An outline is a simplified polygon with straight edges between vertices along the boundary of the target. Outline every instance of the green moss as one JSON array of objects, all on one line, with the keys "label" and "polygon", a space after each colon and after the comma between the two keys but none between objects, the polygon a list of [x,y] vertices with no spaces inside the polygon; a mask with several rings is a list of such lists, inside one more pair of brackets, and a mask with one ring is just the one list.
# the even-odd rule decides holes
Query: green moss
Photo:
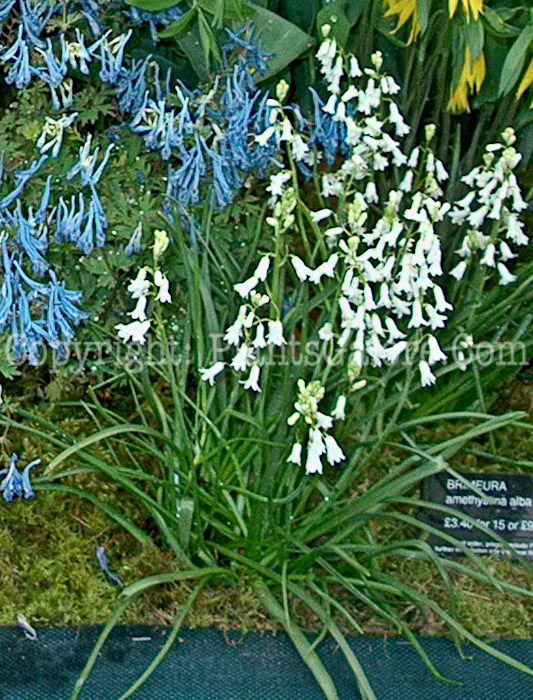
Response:
[{"label": "green moss", "polygon": [[[454,616],[466,629],[480,637],[490,641],[500,638],[530,638],[533,631],[533,606],[529,599],[507,594],[500,593],[493,588],[479,583],[464,575],[453,575],[455,595],[455,609]],[[411,585],[435,601],[442,607],[451,612],[452,608],[449,595],[435,569],[427,563],[397,558],[391,558],[385,563],[388,573]],[[530,586],[530,578],[526,569],[519,564],[500,560],[486,560],[487,567],[495,577],[518,585],[527,590]],[[423,635],[442,635],[447,633],[445,625],[428,611],[410,611],[409,615],[411,624]]]},{"label": "green moss", "polygon": [[[172,556],[154,547],[143,547],[90,502],[56,493],[39,492],[35,501],[0,507],[0,625],[14,625],[20,612],[34,625],[79,625],[105,623],[115,607],[118,591],[99,569],[94,548],[101,544],[107,548],[111,569],[127,583],[148,575],[173,570]],[[516,596],[503,595],[466,577],[456,575],[454,579],[456,584],[456,613],[464,625],[474,633],[488,639],[531,636],[533,617],[531,604]],[[246,581],[241,581],[238,587],[220,587],[207,589],[201,594],[187,622],[192,627],[215,626],[223,629],[270,630],[276,628],[262,609]],[[192,588],[184,584],[154,590],[131,607],[123,621],[133,623],[170,624],[182,607]],[[437,571],[427,563],[389,556],[380,563],[391,574],[414,586],[449,609],[447,594]],[[520,460],[532,459],[533,438],[525,431],[509,427],[495,436],[496,454]],[[87,485],[103,499],[120,500],[120,508],[142,525],[137,504],[101,478],[91,476]],[[516,471],[516,467],[471,454],[462,453],[452,461],[454,468],[467,471]],[[50,458],[41,445],[13,431],[3,443],[4,454],[17,449],[28,460],[40,456],[45,464]],[[442,623],[429,613],[406,608],[403,615],[417,633],[437,635],[447,632]],[[526,588],[529,584],[523,568],[506,560],[487,563],[499,577]],[[465,425],[440,425],[420,432],[419,444],[437,443],[465,429]],[[395,634],[394,630],[366,611],[357,610],[366,633]],[[387,451],[371,471],[374,478],[390,469],[399,457]],[[93,427],[88,421],[67,419],[69,433],[87,434]],[[382,539],[402,536],[395,530],[381,524],[376,534]],[[316,625],[307,612],[295,617],[311,628]],[[491,451],[487,441],[477,446],[485,452]],[[361,484],[362,491],[369,485]]]}]

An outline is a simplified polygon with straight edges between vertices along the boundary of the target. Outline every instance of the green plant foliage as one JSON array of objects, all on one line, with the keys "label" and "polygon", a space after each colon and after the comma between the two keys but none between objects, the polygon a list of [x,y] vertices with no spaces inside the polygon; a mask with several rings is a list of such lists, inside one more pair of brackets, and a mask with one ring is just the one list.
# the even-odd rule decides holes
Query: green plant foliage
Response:
[{"label": "green plant foliage", "polygon": [[[128,4],[153,15],[179,7],[184,13],[152,37],[140,19],[131,32],[131,56],[185,84],[202,89],[188,95],[176,81],[166,103],[158,97],[140,114],[152,139],[149,150],[94,69],[78,81],[70,109],[79,113],[46,171],[66,202],[78,193],[67,176],[89,134],[101,153],[114,143],[114,153],[97,188],[109,220],[106,246],[86,256],[70,242],[51,242],[46,254],[68,288],[83,290],[83,306],[92,316],[81,332],[77,352],[64,366],[45,364],[35,371],[10,365],[7,338],[1,339],[3,457],[15,451],[44,462],[33,478],[38,498],[33,504],[16,503],[2,522],[3,552],[0,604],[5,621],[15,616],[16,565],[44,593],[36,602],[27,584],[22,601],[33,622],[101,622],[104,612],[110,617],[73,693],[80,695],[113,627],[122,620],[150,619],[151,605],[173,629],[158,656],[125,697],[131,696],[161,662],[187,620],[285,629],[329,700],[337,698],[335,686],[307,634],[331,635],[349,664],[363,699],[375,696],[346,636],[375,627],[407,637],[436,678],[444,679],[413,633],[429,629],[468,642],[530,676],[533,671],[489,645],[484,617],[472,601],[481,590],[502,605],[499,631],[516,600],[523,611],[533,596],[526,583],[531,568],[507,547],[510,562],[485,561],[444,533],[464,554],[460,561],[440,558],[427,543],[433,528],[420,518],[420,484],[428,475],[498,465],[529,473],[532,429],[527,412],[497,401],[502,385],[511,384],[532,355],[533,259],[523,240],[529,223],[518,177],[530,188],[524,166],[531,148],[533,121],[515,95],[531,52],[530,9],[494,3],[479,17],[465,17],[463,4],[450,19],[446,3],[416,1],[406,26],[396,27],[393,2],[332,0],[327,2],[212,0],[131,0]],[[274,54],[263,77],[250,70],[237,86],[251,110],[263,103],[269,110],[254,129],[230,123],[240,147],[205,165],[224,136],[219,92],[237,78],[221,52],[227,33],[252,20],[261,50]],[[51,112],[49,89],[39,82],[1,94],[0,143],[10,175],[34,159],[36,143]],[[196,123],[165,161],[155,143],[170,109],[184,117],[187,99],[203,105]],[[244,171],[241,194],[224,209],[216,208],[216,187],[229,187],[228,156],[237,171],[245,150],[260,147],[273,153]],[[128,585],[119,595],[94,568],[93,548],[105,538]],[[167,185],[180,167],[189,186],[207,174],[200,202],[185,206]],[[499,362],[465,361],[473,342],[502,353]],[[47,177],[36,174],[24,204],[37,210]],[[64,571],[71,569],[73,591],[83,599],[72,609]],[[125,254],[134,231],[141,232],[140,252]],[[122,17],[108,8],[112,31],[123,32]],[[247,59],[256,51],[245,34],[238,51]],[[67,14],[55,22],[77,28],[81,17]],[[383,324],[394,317],[400,326],[386,337]],[[40,517],[58,521],[36,535]],[[305,350],[313,344],[320,349],[308,364]],[[272,90],[253,96],[256,80]],[[217,610],[237,600],[235,615]],[[414,353],[402,363],[391,349]],[[483,75],[483,60],[500,66]],[[512,621],[512,630],[522,635],[526,626]],[[452,116],[461,106],[475,113]],[[312,50],[325,36],[316,61]],[[193,612],[206,599],[213,607]],[[374,361],[358,360],[364,349]],[[61,587],[49,584],[62,573]],[[217,342],[228,345],[219,357]]]}]

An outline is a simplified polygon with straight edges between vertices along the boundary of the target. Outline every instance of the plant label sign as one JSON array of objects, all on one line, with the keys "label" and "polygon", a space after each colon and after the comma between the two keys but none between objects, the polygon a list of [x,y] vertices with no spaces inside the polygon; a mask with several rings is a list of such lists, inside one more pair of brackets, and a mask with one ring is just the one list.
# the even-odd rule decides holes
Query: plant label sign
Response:
[{"label": "plant label sign", "polygon": [[[422,494],[423,500],[455,510],[455,514],[426,507],[420,518],[445,534],[456,539],[475,554],[485,556],[494,555],[509,556],[510,552],[502,543],[492,539],[488,533],[477,528],[474,523],[479,523],[503,540],[520,555],[533,559],[533,478],[527,475],[472,473],[460,475],[472,485],[468,487],[464,482],[443,472],[429,477],[423,481]],[[443,556],[455,557],[463,553],[461,549],[443,537],[431,534],[428,540],[435,552]]]}]

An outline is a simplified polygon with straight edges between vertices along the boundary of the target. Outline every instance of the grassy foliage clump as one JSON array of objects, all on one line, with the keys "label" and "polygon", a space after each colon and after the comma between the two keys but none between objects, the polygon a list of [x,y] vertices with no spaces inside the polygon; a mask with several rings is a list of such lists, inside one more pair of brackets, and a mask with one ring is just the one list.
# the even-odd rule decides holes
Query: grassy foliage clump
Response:
[{"label": "grassy foliage clump", "polygon": [[[108,551],[111,569],[127,584],[145,576],[174,570],[172,554],[160,548],[142,545],[114,523],[92,503],[64,494],[39,492],[35,501],[2,507],[0,569],[0,625],[15,625],[20,612],[34,625],[69,626],[105,624],[116,607],[118,589],[111,584],[100,570],[95,555],[95,546],[104,545]],[[460,574],[456,574],[456,613],[470,632],[488,640],[503,638],[530,638],[533,631],[533,607],[530,601],[506,595]],[[187,619],[189,627],[217,627],[223,630],[238,629],[242,631],[276,631],[278,627],[265,612],[248,582],[243,581],[237,586],[212,586],[202,591]],[[470,446],[470,453],[463,453],[453,460],[453,467],[461,471],[516,472],[518,468],[501,462],[500,457],[510,460],[526,460],[533,451],[533,438],[510,426],[497,435],[496,453],[491,461],[483,444]],[[193,587],[186,582],[154,590],[141,598],[127,612],[123,621],[132,624],[171,624],[190,594]],[[400,580],[410,583],[444,607],[448,605],[447,593],[435,568],[426,562],[388,555],[382,562],[385,570]],[[431,613],[405,606],[403,616],[418,634],[433,636],[446,634],[445,625]],[[493,559],[487,563],[494,577],[528,588],[528,574],[514,562]],[[98,481],[100,491],[112,498],[120,498],[123,509],[142,525],[136,505],[114,487]],[[362,626],[367,634],[395,634],[395,628],[366,612]],[[437,429],[427,429],[419,437],[424,442],[441,441],[454,434],[455,427],[442,425]],[[393,466],[396,458],[391,452],[378,458],[371,471],[380,474]],[[306,629],[318,631],[317,620],[305,610],[297,608],[296,618]],[[527,402],[528,387],[517,383],[512,393],[511,405]],[[31,458],[39,452],[40,446],[26,438],[19,446]],[[76,425],[81,437],[90,427],[81,421]],[[66,421],[72,430],[73,421]]]}]

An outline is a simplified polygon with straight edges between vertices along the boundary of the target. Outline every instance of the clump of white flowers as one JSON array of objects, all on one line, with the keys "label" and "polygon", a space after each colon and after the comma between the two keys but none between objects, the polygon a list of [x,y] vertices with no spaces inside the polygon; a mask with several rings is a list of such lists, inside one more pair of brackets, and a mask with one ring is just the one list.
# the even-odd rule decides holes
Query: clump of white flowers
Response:
[{"label": "clump of white flowers", "polygon": [[504,286],[515,281],[516,277],[508,270],[508,262],[517,256],[512,246],[525,246],[530,241],[524,231],[524,223],[519,219],[521,212],[526,210],[528,205],[524,200],[514,171],[521,160],[521,154],[513,147],[516,137],[513,128],[508,128],[502,134],[502,143],[489,144],[486,148],[483,166],[476,167],[461,180],[471,188],[465,197],[456,203],[449,215],[455,225],[467,225],[467,232],[457,253],[463,260],[449,273],[458,280],[463,280],[469,264],[478,257],[480,265],[497,270],[500,284]]},{"label": "clump of white flowers", "polygon": [[[254,272],[248,279],[234,285],[234,289],[242,299],[237,316],[231,325],[226,329],[224,340],[234,353],[232,359],[228,362],[217,361],[212,366],[200,369],[200,378],[214,386],[214,380],[224,369],[228,365],[239,374],[247,373],[247,378],[242,381],[244,388],[261,393],[260,378],[262,365],[269,356],[272,348],[280,348],[286,344],[280,308],[276,301],[276,290],[272,288],[273,275],[271,255],[264,255],[260,260]],[[271,203],[273,211],[267,222],[274,230],[274,235],[279,239],[294,223],[294,209],[297,203],[294,190],[289,187],[278,200],[275,175],[271,179],[270,191],[272,194]]]},{"label": "clump of white flowers", "polygon": [[[272,138],[285,146],[290,161],[271,177],[268,189],[272,214],[266,220],[274,233],[274,253],[261,259],[252,277],[235,285],[236,292],[245,300],[224,339],[236,352],[229,364],[237,373],[251,372],[243,386],[259,392],[261,348],[284,343],[277,293],[269,288],[268,273],[272,267],[283,268],[285,277],[307,287],[306,298],[324,300],[328,321],[316,330],[316,337],[336,355],[344,357],[346,395],[367,386],[366,369],[416,361],[420,385],[426,388],[436,382],[435,366],[448,360],[437,337],[453,309],[443,289],[441,224],[447,219],[468,229],[459,253],[464,259],[451,274],[460,280],[477,250],[482,252],[481,265],[498,269],[502,285],[514,280],[505,263],[516,256],[510,244],[523,245],[528,242],[518,215],[526,208],[514,172],[521,157],[512,146],[515,138],[511,129],[503,133],[503,143],[488,146],[483,165],[462,179],[473,191],[453,206],[444,200],[444,184],[450,175],[434,152],[435,125],[426,126],[424,141],[407,154],[402,144],[409,131],[394,98],[401,88],[384,72],[381,52],[371,55],[371,66],[361,70],[355,57],[343,54],[325,27],[325,37],[317,56],[330,96],[324,103],[315,95],[315,111],[312,135],[305,135],[298,109],[283,107],[287,85],[280,84],[276,97],[269,101],[272,112],[269,126],[255,140],[266,145]],[[288,462],[305,466],[307,473],[322,473],[322,456],[332,465],[344,460],[344,454],[330,433],[334,419],[344,418],[346,398],[341,394],[330,417],[317,409],[327,392],[327,371],[322,381],[298,382],[298,399],[288,425],[306,425],[305,434],[293,444]],[[316,211],[309,210],[297,194],[298,183],[294,165],[310,178],[313,166],[320,164],[318,188],[323,201]],[[203,379],[212,383],[228,363],[221,362],[200,371]],[[289,239],[298,214],[298,251]],[[264,326],[275,321],[276,332],[265,337]],[[463,352],[456,365],[464,370],[467,364]],[[308,240],[309,228],[315,237],[312,245]],[[331,167],[326,173],[322,161]]]},{"label": "clump of white flowers", "polygon": [[128,314],[133,320],[127,324],[119,324],[115,326],[118,333],[119,338],[125,342],[132,342],[144,345],[152,325],[152,319],[148,317],[148,307],[149,299],[153,298],[156,302],[167,304],[172,301],[169,280],[159,267],[159,260],[168,247],[169,243],[169,238],[166,231],[159,230],[154,233],[155,239],[153,248],[154,268],[144,267],[139,270],[135,278],[130,283],[128,287],[132,299],[136,301],[136,307]]},{"label": "clump of white flowers", "polygon": [[333,427],[333,417],[344,417],[345,398],[340,396],[333,416],[322,413],[318,410],[320,401],[325,397],[325,388],[316,380],[306,385],[302,378],[298,382],[298,398],[294,405],[295,411],[288,419],[288,423],[291,427],[303,422],[302,438],[294,443],[287,461],[301,466],[303,458],[303,453],[305,449],[305,469],[308,474],[323,473],[323,467],[322,460],[324,456],[331,466],[345,460],[345,455],[335,439],[330,433]]}]

